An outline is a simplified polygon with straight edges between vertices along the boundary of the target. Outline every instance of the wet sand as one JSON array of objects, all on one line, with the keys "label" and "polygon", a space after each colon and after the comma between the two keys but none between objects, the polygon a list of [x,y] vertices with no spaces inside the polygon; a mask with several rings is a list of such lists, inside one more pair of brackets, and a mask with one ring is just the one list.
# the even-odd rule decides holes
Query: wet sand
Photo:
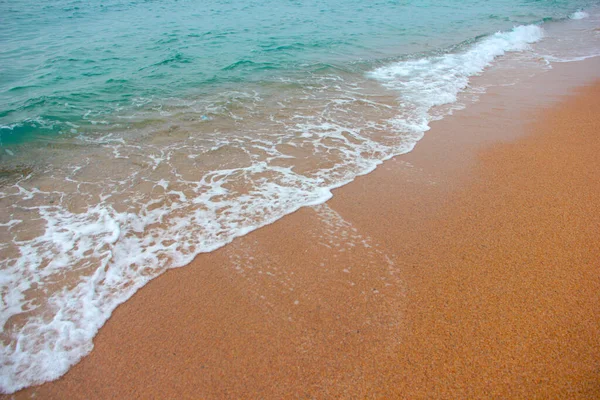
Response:
[{"label": "wet sand", "polygon": [[560,67],[546,77],[526,83],[520,88],[495,88],[481,98],[481,102],[436,124],[412,153],[388,161],[377,170],[336,191],[333,199],[324,205],[302,209],[215,252],[199,256],[190,266],[168,272],[151,282],[117,310],[95,339],[95,350],[58,381],[19,392],[16,397],[59,398],[451,398],[600,398],[600,152],[600,81],[542,101],[523,100],[522,93],[546,79],[564,79],[566,87],[575,85],[576,67]]}]

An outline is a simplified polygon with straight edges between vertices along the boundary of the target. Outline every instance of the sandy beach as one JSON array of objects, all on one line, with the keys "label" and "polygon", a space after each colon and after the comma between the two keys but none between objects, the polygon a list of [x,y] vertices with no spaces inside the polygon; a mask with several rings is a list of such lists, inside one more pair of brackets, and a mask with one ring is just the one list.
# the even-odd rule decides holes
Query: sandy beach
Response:
[{"label": "sandy beach", "polygon": [[[435,124],[412,153],[392,159],[373,172],[337,190],[329,203],[302,209],[219,250],[199,256],[189,267],[169,271],[150,283],[118,309],[96,337],[94,351],[59,380],[15,393],[16,398],[90,399],[119,398],[261,398],[600,398],[600,81],[582,86],[581,69],[595,70],[600,63],[594,60],[575,66],[562,66],[519,87],[492,88],[477,104]],[[556,89],[538,89],[550,79]],[[538,91],[546,100],[532,101]]]}]

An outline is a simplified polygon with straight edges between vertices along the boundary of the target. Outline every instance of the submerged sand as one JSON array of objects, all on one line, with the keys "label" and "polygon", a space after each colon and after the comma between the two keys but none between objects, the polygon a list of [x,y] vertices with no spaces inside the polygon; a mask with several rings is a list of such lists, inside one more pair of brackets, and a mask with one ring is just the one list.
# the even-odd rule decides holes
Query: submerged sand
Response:
[{"label": "submerged sand", "polygon": [[600,82],[576,90],[556,104],[546,102],[520,103],[518,89],[500,88],[483,96],[480,103],[436,124],[412,153],[390,160],[374,172],[338,190],[329,203],[301,210],[212,253],[199,256],[190,266],[165,273],[119,307],[95,340],[95,350],[58,381],[16,393],[18,397],[63,398],[515,398],[600,398],[600,141]]}]

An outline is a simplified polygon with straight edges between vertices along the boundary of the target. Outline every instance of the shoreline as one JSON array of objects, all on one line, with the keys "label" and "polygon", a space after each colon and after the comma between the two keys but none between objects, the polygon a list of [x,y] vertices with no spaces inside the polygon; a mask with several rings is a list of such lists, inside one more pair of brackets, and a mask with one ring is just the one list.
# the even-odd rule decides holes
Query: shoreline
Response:
[{"label": "shoreline", "polygon": [[[339,189],[325,205],[304,208],[211,253],[201,255],[187,267],[169,271],[140,290],[132,299],[120,306],[95,338],[95,350],[58,381],[17,392],[16,397],[42,396],[46,398],[179,396],[218,398],[244,396],[274,398],[288,397],[451,396],[514,395],[519,388],[521,396],[563,394],[556,382],[565,376],[543,354],[531,337],[524,337],[525,348],[517,349],[515,326],[538,339],[554,340],[552,349],[565,351],[561,337],[594,339],[576,325],[585,315],[557,312],[559,294],[577,292],[586,277],[588,289],[598,282],[592,270],[579,268],[569,275],[546,251],[580,249],[577,259],[590,262],[599,253],[597,244],[577,241],[580,230],[589,241],[599,229],[579,216],[593,214],[594,190],[582,196],[586,203],[576,204],[568,197],[557,197],[557,193],[512,164],[515,160],[527,162],[528,153],[541,157],[534,166],[548,182],[570,186],[552,167],[562,153],[557,147],[561,132],[544,135],[536,125],[521,133],[531,118],[552,120],[558,114],[568,120],[589,106],[590,114],[599,109],[600,84],[596,83],[546,112],[540,103],[502,106],[502,102],[519,96],[502,87],[484,95],[478,104],[436,123],[412,152],[389,160],[372,172]],[[576,213],[578,230],[566,249],[555,247],[563,234],[552,229],[557,218]],[[586,306],[594,319],[584,326],[592,333],[599,316],[594,314],[594,290],[587,290],[585,299],[570,300],[564,307]],[[565,87],[580,85],[570,71],[578,66],[560,66],[553,79],[565,73]],[[510,125],[514,133],[485,126],[487,117]],[[564,321],[554,332],[541,316],[545,313]],[[578,349],[592,364],[600,349],[588,342],[590,350]],[[518,290],[533,288],[550,290],[549,300]],[[501,274],[499,260],[508,260],[510,277]],[[540,144],[555,152],[551,158],[535,147]],[[532,246],[524,242],[524,230],[536,238]],[[574,158],[590,149],[578,142]],[[592,173],[582,172],[584,182],[594,181]],[[547,272],[535,263],[541,260],[551,267]],[[522,192],[533,183],[535,190],[523,197]],[[581,123],[593,131],[594,120]],[[557,275],[567,283],[551,283]],[[590,379],[589,390],[600,390]],[[522,271],[517,265],[536,266]],[[563,252],[555,259],[568,261]],[[476,268],[480,261],[491,267]],[[520,320],[534,315],[534,322]]]}]

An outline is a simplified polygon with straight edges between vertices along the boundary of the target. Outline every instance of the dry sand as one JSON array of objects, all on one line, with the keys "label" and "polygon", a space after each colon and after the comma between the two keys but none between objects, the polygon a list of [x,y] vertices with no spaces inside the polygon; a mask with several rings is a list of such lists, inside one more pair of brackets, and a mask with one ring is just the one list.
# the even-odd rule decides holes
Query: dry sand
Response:
[{"label": "dry sand", "polygon": [[476,105],[436,124],[413,153],[390,160],[374,172],[336,191],[333,199],[325,205],[303,209],[210,254],[201,255],[188,267],[170,271],[146,286],[127,303],[119,307],[95,340],[95,350],[60,380],[17,393],[17,397],[58,398],[488,398],[600,398],[600,82],[578,90],[558,103],[524,101],[514,88],[493,89]]}]

